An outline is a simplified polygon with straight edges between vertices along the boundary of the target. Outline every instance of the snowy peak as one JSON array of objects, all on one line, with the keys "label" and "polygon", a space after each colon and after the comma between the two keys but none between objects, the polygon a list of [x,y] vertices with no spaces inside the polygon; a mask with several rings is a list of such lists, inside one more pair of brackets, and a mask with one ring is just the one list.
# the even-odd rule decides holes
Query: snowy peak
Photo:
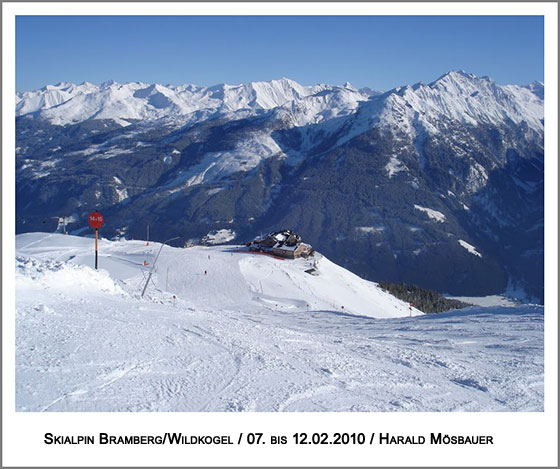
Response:
[{"label": "snowy peak", "polygon": [[462,71],[450,71],[428,85],[430,88],[457,95],[470,95],[474,92],[479,92],[494,93],[498,99],[499,97],[499,91],[502,87],[498,85],[488,76],[479,77],[473,74]]},{"label": "snowy peak", "polygon": [[288,102],[301,99],[315,92],[321,86],[303,86],[292,80],[285,78],[278,80],[273,80],[269,82],[251,82],[247,84],[233,85],[223,84],[208,88],[212,98],[217,99],[222,101],[221,108],[231,111],[235,111],[243,109],[254,109],[269,110],[283,105]]},{"label": "snowy peak", "polygon": [[534,87],[536,94],[531,88],[514,85],[498,85],[490,77],[481,77],[462,71],[450,71],[428,85],[420,83],[413,86],[405,86],[394,89],[377,98],[371,110],[378,116],[382,126],[407,133],[419,132],[419,128],[431,134],[439,133],[447,125],[444,121],[453,121],[465,125],[476,126],[480,124],[502,125],[512,122],[517,125],[524,121],[532,130],[543,133],[544,103],[538,92],[538,86]]},{"label": "snowy peak", "polygon": [[525,88],[529,89],[531,91],[538,97],[542,100],[544,100],[544,85],[542,82],[538,81],[533,81],[533,82],[525,86]]},{"label": "snowy peak", "polygon": [[301,99],[287,102],[281,109],[288,112],[295,126],[304,126],[310,124],[317,124],[341,116],[350,115],[356,112],[360,104],[368,100],[370,96],[352,88],[338,86],[332,87],[322,86],[318,86],[314,93],[306,96]]},{"label": "snowy peak", "polygon": [[356,92],[359,90],[353,86],[348,80],[343,86],[345,88],[352,91]]},{"label": "snowy peak", "polygon": [[463,70],[452,70],[442,75],[433,82],[431,84],[437,83],[441,81],[452,81],[456,82],[461,83],[468,81],[476,80],[477,76],[473,74],[467,72]]}]

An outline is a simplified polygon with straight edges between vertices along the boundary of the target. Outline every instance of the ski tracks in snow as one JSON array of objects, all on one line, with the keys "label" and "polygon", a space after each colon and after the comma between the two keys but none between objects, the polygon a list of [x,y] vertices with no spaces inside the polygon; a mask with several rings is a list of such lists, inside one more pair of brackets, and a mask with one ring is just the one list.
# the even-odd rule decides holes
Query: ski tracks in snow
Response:
[{"label": "ski tracks in snow", "polygon": [[[246,259],[239,268],[239,258],[228,252],[201,248],[184,253],[165,248],[154,281],[143,300],[138,294],[138,274],[130,262],[140,262],[148,253],[144,243],[115,244],[104,262],[117,278],[119,289],[113,278],[79,265],[85,258],[80,246],[91,250],[90,240],[77,239],[71,248],[76,266],[65,270],[53,259],[68,256],[67,238],[47,237],[51,254],[43,235],[23,235],[18,241],[33,258],[24,259],[16,265],[16,410],[21,411],[280,411],[542,411],[544,404],[543,308],[528,306],[513,308],[473,308],[458,312],[410,318],[377,319],[319,308],[297,287],[286,290],[285,273],[268,270],[269,260],[257,259],[260,269],[253,269]],[[295,270],[288,273],[307,281],[319,281]],[[242,276],[250,274],[249,285]],[[187,271],[184,261],[190,259]]]}]

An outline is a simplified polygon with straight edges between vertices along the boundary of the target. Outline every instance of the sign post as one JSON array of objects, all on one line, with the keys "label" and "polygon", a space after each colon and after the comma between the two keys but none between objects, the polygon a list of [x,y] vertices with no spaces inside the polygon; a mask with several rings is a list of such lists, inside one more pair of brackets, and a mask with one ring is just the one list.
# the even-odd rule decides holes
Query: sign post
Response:
[{"label": "sign post", "polygon": [[98,270],[98,231],[100,227],[104,224],[104,218],[102,214],[97,211],[93,211],[95,212],[90,213],[88,218],[88,222],[91,227],[95,229],[95,269]]}]

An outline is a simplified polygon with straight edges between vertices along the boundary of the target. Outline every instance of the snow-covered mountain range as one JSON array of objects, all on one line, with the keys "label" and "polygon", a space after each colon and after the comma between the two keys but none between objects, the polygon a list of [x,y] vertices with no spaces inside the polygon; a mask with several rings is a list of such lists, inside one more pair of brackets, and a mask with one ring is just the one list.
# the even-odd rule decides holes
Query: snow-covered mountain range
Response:
[{"label": "snow-covered mountain range", "polygon": [[283,78],[267,82],[258,82],[236,85],[222,84],[210,87],[203,87],[195,85],[183,85],[179,86],[141,83],[130,83],[120,84],[113,81],[106,82],[98,86],[87,82],[77,85],[70,83],[61,83],[57,85],[49,85],[37,91],[16,93],[16,115],[21,116],[34,113],[54,124],[62,125],[82,122],[89,119],[111,119],[123,126],[137,120],[156,120],[168,118],[178,119],[182,122],[195,122],[219,115],[245,117],[283,106],[290,109],[293,103],[302,102],[316,114],[335,108],[332,97],[340,109],[356,108],[358,102],[367,100],[369,93],[359,91],[348,84],[343,87],[334,87],[325,85],[303,86],[290,79]]},{"label": "snow-covered mountain range", "polygon": [[[101,240],[99,244],[99,270],[94,270],[93,239],[45,233],[29,233],[16,236],[16,390],[15,409],[20,412],[227,411],[312,412],[329,411],[363,412],[414,411],[542,411],[544,407],[543,307],[538,306],[476,307],[440,314],[425,315],[316,253],[311,259],[282,260],[246,252],[235,252],[236,246],[194,247],[184,249],[164,246],[143,298],[141,292],[162,245],[158,243]],[[305,272],[313,265],[314,275]]]},{"label": "snow-covered mountain range", "polygon": [[303,86],[289,79],[210,87],[108,82],[101,85],[64,83],[16,95],[17,232],[57,228],[51,217],[67,217],[69,231],[84,232],[86,215],[95,207],[107,215],[106,234],[141,238],[149,223],[152,235],[162,240],[180,233],[186,241],[227,229],[233,241],[249,240],[261,231],[292,228],[338,263],[372,280],[401,280],[455,294],[487,294],[509,289],[542,301],[543,257],[544,86],[538,81],[526,86],[498,85],[489,78],[453,70],[431,83],[400,87],[383,93],[354,87],[325,85]]},{"label": "snow-covered mountain range", "polygon": [[343,86],[318,85],[304,86],[286,78],[276,80],[236,85],[219,84],[208,88],[190,84],[181,86],[140,83],[119,83],[112,81],[97,85],[86,82],[79,85],[68,83],[47,86],[37,91],[16,93],[16,116],[34,115],[57,125],[73,124],[92,119],[111,119],[123,126],[137,120],[148,121],[173,118],[186,122],[200,121],[216,115],[246,117],[277,108],[293,118],[294,125],[316,124],[334,117],[355,112],[359,103],[366,101],[373,95],[384,95],[361,112],[389,126],[405,129],[411,128],[415,115],[428,131],[437,132],[437,122],[443,117],[473,125],[480,123],[501,124],[509,120],[517,124],[524,121],[535,130],[542,130],[544,86],[537,81],[527,86],[499,86],[487,77],[482,78],[460,71],[451,71],[432,83],[400,87],[383,94],[364,89],[358,90],[348,83]]}]

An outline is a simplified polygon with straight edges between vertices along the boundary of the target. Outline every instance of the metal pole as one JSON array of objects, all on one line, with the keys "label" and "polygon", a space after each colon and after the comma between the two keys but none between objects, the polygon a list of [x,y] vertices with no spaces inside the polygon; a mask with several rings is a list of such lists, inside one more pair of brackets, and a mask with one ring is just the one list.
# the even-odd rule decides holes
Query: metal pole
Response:
[{"label": "metal pole", "polygon": [[166,243],[180,238],[181,237],[176,237],[167,240],[163,242],[154,261],[152,265],[152,267],[149,273],[148,278],[144,286],[143,290],[141,294],[141,297],[143,297],[147,288],[149,282],[151,278],[156,264],[163,247]]},{"label": "metal pole", "polygon": [[143,297],[147,288],[147,287],[152,275],[152,269],[149,273],[148,278],[145,284],[142,292],[141,297]]},{"label": "metal pole", "polygon": [[98,267],[98,230],[96,227],[95,232],[95,268],[97,271]]}]

